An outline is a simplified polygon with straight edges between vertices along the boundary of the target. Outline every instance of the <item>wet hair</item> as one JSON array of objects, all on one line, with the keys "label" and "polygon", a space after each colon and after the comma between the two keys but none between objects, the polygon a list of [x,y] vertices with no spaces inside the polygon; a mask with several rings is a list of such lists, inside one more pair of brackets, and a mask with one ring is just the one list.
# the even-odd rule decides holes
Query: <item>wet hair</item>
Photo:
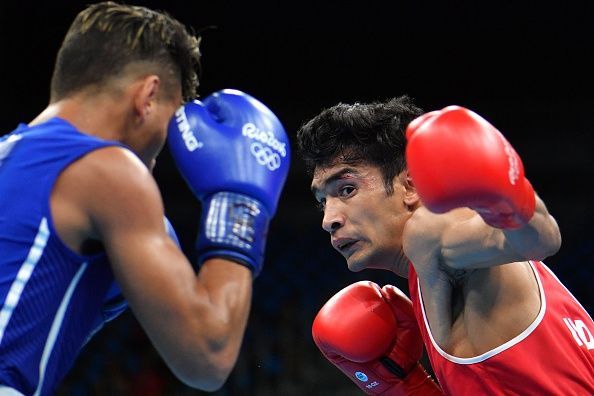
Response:
[{"label": "wet hair", "polygon": [[122,76],[133,67],[138,68],[137,74],[156,74],[162,79],[162,88],[165,94],[172,96],[180,84],[184,101],[196,98],[200,63],[199,38],[194,35],[181,23],[164,12],[107,1],[90,5],[76,16],[68,31],[58,52],[51,83],[51,102],[56,101],[90,87],[100,89],[112,79]]},{"label": "wet hair", "polygon": [[405,95],[381,102],[345,104],[341,103],[326,109],[301,126],[297,134],[298,148],[309,173],[313,174],[316,168],[322,168],[341,163],[354,165],[367,164],[376,166],[380,169],[387,194],[393,194],[393,178],[406,168],[405,157],[405,149],[406,145],[405,130],[408,124],[424,112]]}]

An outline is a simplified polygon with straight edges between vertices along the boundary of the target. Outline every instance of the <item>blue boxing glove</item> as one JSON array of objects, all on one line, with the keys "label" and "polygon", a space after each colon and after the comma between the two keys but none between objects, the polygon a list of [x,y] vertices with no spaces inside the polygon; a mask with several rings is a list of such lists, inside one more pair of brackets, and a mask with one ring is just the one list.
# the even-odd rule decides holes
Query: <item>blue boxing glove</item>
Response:
[{"label": "blue boxing glove", "polygon": [[262,269],[268,225],[275,213],[280,195],[288,174],[290,162],[290,146],[288,137],[279,119],[264,105],[252,96],[236,90],[225,89],[214,93],[203,100],[188,102],[177,110],[168,127],[168,143],[177,167],[190,188],[202,203],[202,214],[197,246],[199,264],[211,257],[224,257],[249,267],[256,277]]}]

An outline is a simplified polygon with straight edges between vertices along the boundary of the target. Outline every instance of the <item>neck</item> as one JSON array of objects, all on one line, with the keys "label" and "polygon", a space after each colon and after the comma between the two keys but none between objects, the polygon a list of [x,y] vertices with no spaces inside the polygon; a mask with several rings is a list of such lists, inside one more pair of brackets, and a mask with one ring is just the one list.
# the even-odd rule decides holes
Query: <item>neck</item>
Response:
[{"label": "neck", "polygon": [[402,226],[402,232],[400,245],[396,254],[395,259],[391,266],[390,270],[396,274],[404,278],[408,278],[408,272],[410,260],[405,253],[405,244],[407,232],[407,228],[408,222],[412,216],[414,212],[420,205],[417,201],[412,207],[409,207],[409,212],[404,215],[404,220]]},{"label": "neck", "polygon": [[404,278],[408,278],[408,273],[409,259],[405,256],[403,252],[399,252],[399,253],[390,270],[397,275],[398,275]]},{"label": "neck", "polygon": [[79,94],[49,104],[34,120],[29,123],[31,125],[40,124],[54,117],[58,117],[67,121],[73,125],[83,133],[99,137],[103,139],[125,142],[126,134],[129,129],[131,120],[129,115],[133,112],[122,105],[124,98],[114,98],[106,94],[97,94],[93,96],[83,94]]}]

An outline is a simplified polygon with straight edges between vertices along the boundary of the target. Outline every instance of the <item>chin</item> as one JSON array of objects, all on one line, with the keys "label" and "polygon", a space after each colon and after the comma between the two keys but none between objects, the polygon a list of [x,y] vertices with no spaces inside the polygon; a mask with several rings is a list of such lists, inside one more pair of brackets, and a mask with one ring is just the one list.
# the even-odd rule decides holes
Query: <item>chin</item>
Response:
[{"label": "chin", "polygon": [[361,255],[357,257],[352,256],[347,259],[347,265],[350,271],[355,272],[359,272],[368,269],[375,269],[392,271],[393,263],[393,259],[387,256],[379,254],[367,255]]},{"label": "chin", "polygon": [[347,265],[348,269],[352,272],[359,272],[367,268],[367,264],[366,266],[365,263],[361,261],[355,261],[347,260]]}]

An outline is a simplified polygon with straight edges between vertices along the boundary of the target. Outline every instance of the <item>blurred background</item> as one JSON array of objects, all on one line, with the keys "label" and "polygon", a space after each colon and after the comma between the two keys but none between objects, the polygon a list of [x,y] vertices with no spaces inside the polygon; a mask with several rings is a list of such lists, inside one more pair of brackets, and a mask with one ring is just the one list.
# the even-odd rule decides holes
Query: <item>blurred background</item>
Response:
[{"label": "blurred background", "polygon": [[[324,108],[340,102],[366,102],[408,93],[427,112],[453,104],[465,106],[482,115],[504,133],[523,159],[529,179],[559,223],[564,240],[559,253],[545,261],[590,312],[594,312],[594,157],[594,72],[594,2],[541,2],[309,1],[162,1],[132,1],[128,3],[164,10],[202,34],[203,72],[199,95],[205,96],[218,89],[233,88],[248,92],[269,106],[280,118],[293,142],[299,126]],[[264,271],[254,284],[253,308],[238,363],[226,385],[215,395],[360,395],[355,386],[319,354],[310,336],[311,323],[320,306],[338,290],[357,280],[370,279],[381,284],[392,283],[407,291],[405,281],[382,271],[349,272],[341,257],[331,248],[328,236],[320,229],[321,219],[309,190],[309,178],[295,149],[291,171],[270,229]],[[0,109],[0,135],[13,130],[19,122],[30,122],[47,104],[50,77],[56,52],[73,18],[89,1],[61,1],[47,2],[0,1],[0,85],[4,91]],[[130,312],[126,312],[105,328],[87,345],[59,390],[59,395],[203,395],[177,381],[160,359]],[[166,213],[174,225],[187,255],[193,259],[193,244],[197,230],[199,206],[176,171],[166,147],[160,157],[155,173],[165,201]]]}]

